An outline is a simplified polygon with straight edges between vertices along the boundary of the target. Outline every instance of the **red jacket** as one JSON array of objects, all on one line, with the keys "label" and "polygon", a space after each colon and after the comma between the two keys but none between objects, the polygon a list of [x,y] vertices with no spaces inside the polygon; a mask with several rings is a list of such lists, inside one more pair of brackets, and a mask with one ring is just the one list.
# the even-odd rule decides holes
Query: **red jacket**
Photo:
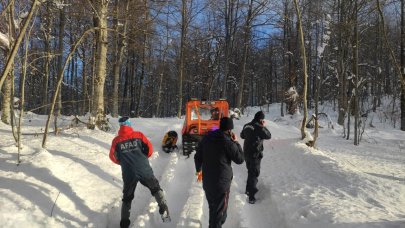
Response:
[{"label": "red jacket", "polygon": [[117,137],[115,137],[112,143],[109,156],[112,161],[117,164],[121,165],[122,175],[124,183],[131,183],[134,181],[141,180],[145,178],[149,178],[153,175],[153,171],[149,163],[148,159],[152,154],[153,149],[152,145],[148,139],[140,132],[133,131],[132,127],[126,126],[121,126]]},{"label": "red jacket", "polygon": [[[143,133],[137,131],[133,131],[132,127],[126,126],[121,126],[119,130],[118,135],[113,139],[112,144],[110,151],[109,156],[112,161],[117,164],[120,164],[119,156],[122,151],[120,150],[133,145],[133,144],[128,145],[128,141],[135,140],[140,141],[141,143],[141,152],[147,156],[148,158],[152,155],[153,151],[153,147],[149,140],[143,135]],[[125,146],[126,141],[127,142],[127,146]]]}]

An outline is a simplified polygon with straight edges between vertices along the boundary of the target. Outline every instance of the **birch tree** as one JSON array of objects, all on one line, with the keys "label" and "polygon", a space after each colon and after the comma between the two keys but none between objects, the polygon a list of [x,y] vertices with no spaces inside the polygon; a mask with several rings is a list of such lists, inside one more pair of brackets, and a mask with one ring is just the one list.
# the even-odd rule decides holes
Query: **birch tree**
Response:
[{"label": "birch tree", "polygon": [[107,54],[108,45],[107,20],[108,6],[109,0],[93,0],[95,10],[97,25],[96,40],[97,44],[97,54],[95,62],[96,68],[95,76],[94,81],[94,89],[93,100],[92,104],[93,106],[91,114],[95,121],[93,124],[97,125],[99,128],[103,128],[103,126],[106,122],[104,110],[104,87],[106,76]]},{"label": "birch tree", "polygon": [[0,80],[0,88],[2,88],[4,82],[7,77],[12,69],[14,61],[14,59],[16,55],[20,45],[25,35],[26,31],[27,28],[37,8],[40,3],[40,1],[38,0],[34,0],[32,4],[31,8],[25,21],[16,40],[11,49],[11,53],[8,57],[5,67],[1,75]]},{"label": "birch tree", "polygon": [[[1,121],[6,124],[7,124],[11,123],[9,122],[11,111],[11,105],[14,105],[11,103],[12,95],[12,82],[13,78],[12,76],[13,72],[11,71],[7,76],[7,77],[3,86],[2,91],[3,95],[2,104],[1,111],[2,109]],[[10,46],[12,45],[13,35],[15,33],[14,18],[14,1],[12,1],[10,6],[7,11],[8,31],[8,36],[6,36],[7,42],[7,44],[3,45],[5,52],[6,56],[10,56]]]}]

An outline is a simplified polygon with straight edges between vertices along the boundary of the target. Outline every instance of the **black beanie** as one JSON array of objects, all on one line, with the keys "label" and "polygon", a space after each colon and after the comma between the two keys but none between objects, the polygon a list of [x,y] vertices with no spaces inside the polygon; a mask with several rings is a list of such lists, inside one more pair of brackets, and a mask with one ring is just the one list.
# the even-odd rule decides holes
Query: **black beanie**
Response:
[{"label": "black beanie", "polygon": [[232,130],[234,128],[233,121],[231,118],[227,117],[223,117],[222,119],[221,117],[220,124],[220,130],[224,131],[228,130]]},{"label": "black beanie", "polygon": [[265,116],[263,112],[261,111],[259,111],[255,114],[254,119],[254,120],[258,120],[257,121],[265,119]]},{"label": "black beanie", "polygon": [[126,116],[119,118],[119,119],[118,121],[120,126],[125,126],[123,125],[127,126],[131,126],[131,124],[130,120],[128,116]]}]

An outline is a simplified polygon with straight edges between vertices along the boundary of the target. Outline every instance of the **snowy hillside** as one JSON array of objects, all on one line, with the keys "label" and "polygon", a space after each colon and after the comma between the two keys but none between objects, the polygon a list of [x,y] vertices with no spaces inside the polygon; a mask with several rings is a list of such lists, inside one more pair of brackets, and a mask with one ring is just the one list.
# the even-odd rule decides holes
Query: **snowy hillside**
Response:
[{"label": "snowy hillside", "polygon": [[[224,227],[275,228],[374,227],[405,228],[405,133],[374,119],[374,128],[367,129],[359,146],[353,146],[353,140],[342,139],[340,126],[331,129],[325,125],[321,130],[316,149],[309,148],[301,142],[299,129],[300,117],[280,117],[278,105],[273,105],[266,115],[266,124],[272,134],[272,139],[264,143],[265,148],[259,183],[258,202],[254,205],[249,204],[244,193],[247,175],[246,165],[233,165],[234,175],[229,204],[228,217]],[[119,227],[122,184],[120,167],[112,163],[108,156],[110,145],[118,127],[117,119],[110,119],[114,129],[110,132],[88,130],[83,126],[62,131],[58,136],[49,135],[47,150],[41,149],[42,135],[24,135],[21,164],[16,167],[17,151],[10,127],[0,122],[0,227]],[[175,118],[151,119],[131,119],[135,129],[143,132],[151,141],[154,147],[154,153],[149,161],[166,194],[173,222],[163,224],[157,210],[157,204],[145,187],[138,185],[132,207],[130,220],[133,227],[208,227],[208,207],[201,184],[196,181],[193,157],[188,159],[179,153],[165,154],[160,147],[164,133],[170,130],[181,131],[183,120]],[[41,132],[46,117],[31,114],[25,117],[23,133]],[[239,120],[235,120],[235,132],[239,135],[243,125],[252,119],[255,109]],[[60,125],[69,125],[71,117],[64,117]]]}]

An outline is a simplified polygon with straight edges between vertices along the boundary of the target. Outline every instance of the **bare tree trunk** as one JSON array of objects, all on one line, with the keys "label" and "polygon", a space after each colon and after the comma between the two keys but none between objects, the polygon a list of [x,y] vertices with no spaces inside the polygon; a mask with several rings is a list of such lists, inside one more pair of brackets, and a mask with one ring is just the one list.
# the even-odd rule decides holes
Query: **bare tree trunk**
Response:
[{"label": "bare tree trunk", "polygon": [[242,70],[240,79],[239,83],[239,87],[237,101],[236,107],[241,109],[244,91],[244,84],[246,72],[246,68],[248,55],[250,38],[250,34],[252,17],[253,0],[249,0],[248,3],[248,11],[245,23],[244,32],[244,39],[243,37],[244,44],[243,55]]},{"label": "bare tree trunk", "polygon": [[[290,21],[288,14],[288,2],[290,1],[285,0],[284,5],[284,13],[283,18],[284,20],[283,29],[283,76],[281,84],[281,88],[283,92],[282,94],[283,94],[281,99],[280,114],[283,118],[284,116],[284,103],[286,99],[284,92],[285,91],[286,91],[285,85],[285,81],[288,77],[289,68],[288,70],[289,65],[288,63],[291,56],[287,51],[289,51],[288,38],[289,19]],[[277,95],[278,91],[276,88],[276,93]],[[277,83],[275,83],[276,85],[277,87]]]},{"label": "bare tree trunk", "polygon": [[11,72],[10,72],[7,77],[4,84],[3,83],[2,94],[3,92],[2,106],[1,111],[2,109],[1,121],[6,124],[10,124],[10,117],[11,111],[10,107],[11,103],[10,103],[12,95],[11,92],[12,81]]},{"label": "bare tree trunk", "polygon": [[[347,83],[346,76],[345,78],[346,72],[344,62],[344,57],[345,53],[344,46],[344,37],[343,37],[345,33],[343,29],[338,33],[338,38],[339,42],[338,46],[338,50],[339,56],[338,54],[339,62],[338,72],[339,76],[339,84],[338,107],[338,119],[337,123],[340,125],[344,125],[345,114],[347,109],[347,91],[346,81]],[[344,17],[345,7],[344,0],[340,0],[338,4],[339,12],[339,23],[342,28],[343,26],[344,21],[345,15]]]},{"label": "bare tree trunk", "polygon": [[89,102],[88,101],[88,81],[87,70],[86,51],[84,47],[82,50],[83,54],[82,57],[83,61],[82,78],[82,97],[81,95],[82,103],[80,113],[80,115],[82,115],[86,113],[88,111],[87,108]]},{"label": "bare tree trunk", "polygon": [[24,112],[25,96],[25,83],[27,71],[28,52],[29,44],[29,39],[31,32],[31,30],[27,39],[26,37],[25,44],[25,53],[23,65],[22,70],[21,86],[20,90],[21,90],[20,110],[18,123],[17,134],[18,153],[17,158],[17,165],[20,164],[20,153],[22,148],[21,143],[22,125],[22,121]]},{"label": "bare tree trunk", "polygon": [[303,64],[303,71],[304,75],[303,82],[303,95],[302,95],[304,107],[304,113],[303,120],[301,126],[301,136],[303,140],[306,136],[306,132],[305,129],[307,118],[308,113],[307,108],[307,77],[308,79],[307,70],[306,58],[305,45],[304,36],[302,26],[301,15],[297,1],[298,0],[294,0],[295,8],[296,9],[298,26],[300,39],[301,43],[300,48],[301,46],[301,53]]},{"label": "bare tree trunk", "polygon": [[[320,57],[319,76],[316,75],[317,71],[315,69],[315,93],[314,97],[315,107],[315,117],[314,138],[314,147],[319,134],[319,122],[318,124],[319,116],[319,100],[321,88],[321,82],[323,77],[324,61],[325,52],[323,53],[318,57]],[[319,29],[317,24],[316,44],[317,42],[316,47],[318,47],[319,33]],[[321,43],[325,42],[324,41],[322,35],[321,37]]]},{"label": "bare tree trunk", "polygon": [[[13,99],[12,90],[12,79],[13,81],[12,73],[13,75],[12,70],[8,76],[7,74],[7,77],[3,86],[3,88],[0,87],[0,92],[1,90],[3,94],[2,99],[2,104],[1,111],[2,109],[1,121],[6,124],[10,124],[10,115],[12,116],[11,110],[11,106],[14,103],[10,100]],[[8,58],[11,54],[9,49],[12,45],[13,36],[15,32],[14,23],[14,2],[9,6],[11,6],[8,12],[8,38],[9,36],[10,43],[6,50],[6,55]],[[14,69],[14,66],[11,68]]]},{"label": "bare tree trunk", "polygon": [[1,89],[6,78],[9,74],[12,68],[14,61],[14,59],[16,55],[23,38],[25,35],[26,30],[35,12],[37,7],[40,3],[39,0],[34,0],[34,1],[27,17],[22,28],[21,29],[20,33],[17,38],[11,51],[11,53],[8,58],[4,69],[0,78],[0,87]]},{"label": "bare tree trunk", "polygon": [[[59,10],[59,23],[58,52],[58,60],[57,71],[58,75],[63,74],[63,57],[64,41],[65,19],[65,12],[63,8]],[[60,115],[61,115],[62,105],[62,88],[59,88],[57,96],[57,105],[55,110],[49,113],[54,115],[54,123],[55,135],[57,132],[57,128],[58,128],[57,124],[57,120]],[[56,84],[55,87],[56,89]]]},{"label": "bare tree trunk", "polygon": [[405,0],[401,0],[401,50],[400,54],[401,62],[401,78],[400,80],[402,81],[401,86],[401,130],[405,132]]},{"label": "bare tree trunk", "polygon": [[11,76],[11,95],[13,96],[10,96],[10,122],[12,129],[13,139],[14,137],[15,142],[18,142],[18,136],[16,131],[15,122],[16,122],[15,117],[14,103],[15,85],[14,80],[15,78],[14,73],[14,69],[10,72]]},{"label": "bare tree trunk", "polygon": [[136,109],[136,116],[138,116],[139,118],[141,111],[140,113],[141,106],[144,90],[144,86],[143,84],[145,76],[145,72],[147,67],[148,57],[147,55],[149,38],[148,34],[149,26],[149,8],[147,2],[147,0],[144,0],[145,20],[145,27],[143,37],[144,38],[143,43],[142,59],[141,68],[141,73],[139,82],[138,95]]},{"label": "bare tree trunk", "polygon": [[163,88],[163,81],[165,73],[166,61],[166,57],[167,51],[169,47],[169,14],[167,11],[166,20],[166,45],[163,52],[162,61],[162,68],[159,77],[159,83],[158,87],[156,103],[156,107],[154,115],[154,117],[158,117],[159,116],[159,112],[161,100],[161,98],[163,91],[162,86]]},{"label": "bare tree trunk", "polygon": [[42,105],[43,107],[41,111],[42,114],[46,114],[47,112],[48,107],[46,106],[48,103],[48,87],[50,71],[50,63],[51,59],[50,46],[51,38],[52,20],[52,16],[51,7],[49,2],[47,2],[46,5],[45,26],[43,33],[44,33],[44,39],[45,53],[46,55],[44,65],[44,72],[42,82],[42,91],[41,89],[42,97]]},{"label": "bare tree trunk", "polygon": [[95,123],[101,130],[103,127],[106,122],[104,110],[104,87],[106,76],[107,54],[108,42],[107,25],[108,27],[107,20],[108,6],[109,0],[95,0],[95,5],[97,17],[97,22],[99,29],[97,33],[97,43],[98,43],[96,63],[96,70],[94,82],[93,106],[91,114],[95,121]]},{"label": "bare tree trunk", "polygon": [[359,143],[359,134],[358,130],[359,116],[359,86],[358,84],[359,80],[358,59],[358,44],[359,46],[358,37],[358,26],[357,13],[358,15],[357,1],[355,1],[354,6],[354,32],[353,47],[352,45],[353,51],[353,73],[355,77],[354,78],[354,145],[358,145]]},{"label": "bare tree trunk", "polygon": [[178,118],[181,118],[182,112],[183,87],[184,67],[184,50],[186,38],[187,28],[187,9],[186,11],[187,5],[187,0],[182,0],[182,12],[181,33],[180,54],[179,80],[178,91],[178,105],[177,114]]},{"label": "bare tree trunk", "polygon": [[115,61],[113,69],[113,87],[112,106],[112,110],[111,114],[113,117],[117,117],[119,113],[119,88],[120,70],[123,57],[124,50],[126,41],[126,37],[127,23],[128,22],[127,18],[129,7],[131,0],[126,0],[126,4],[124,14],[123,12],[124,19],[122,35],[119,31],[119,15],[120,15],[118,11],[118,0],[116,0],[116,22],[115,26],[116,32],[117,32],[115,37],[116,39],[116,46]]}]

